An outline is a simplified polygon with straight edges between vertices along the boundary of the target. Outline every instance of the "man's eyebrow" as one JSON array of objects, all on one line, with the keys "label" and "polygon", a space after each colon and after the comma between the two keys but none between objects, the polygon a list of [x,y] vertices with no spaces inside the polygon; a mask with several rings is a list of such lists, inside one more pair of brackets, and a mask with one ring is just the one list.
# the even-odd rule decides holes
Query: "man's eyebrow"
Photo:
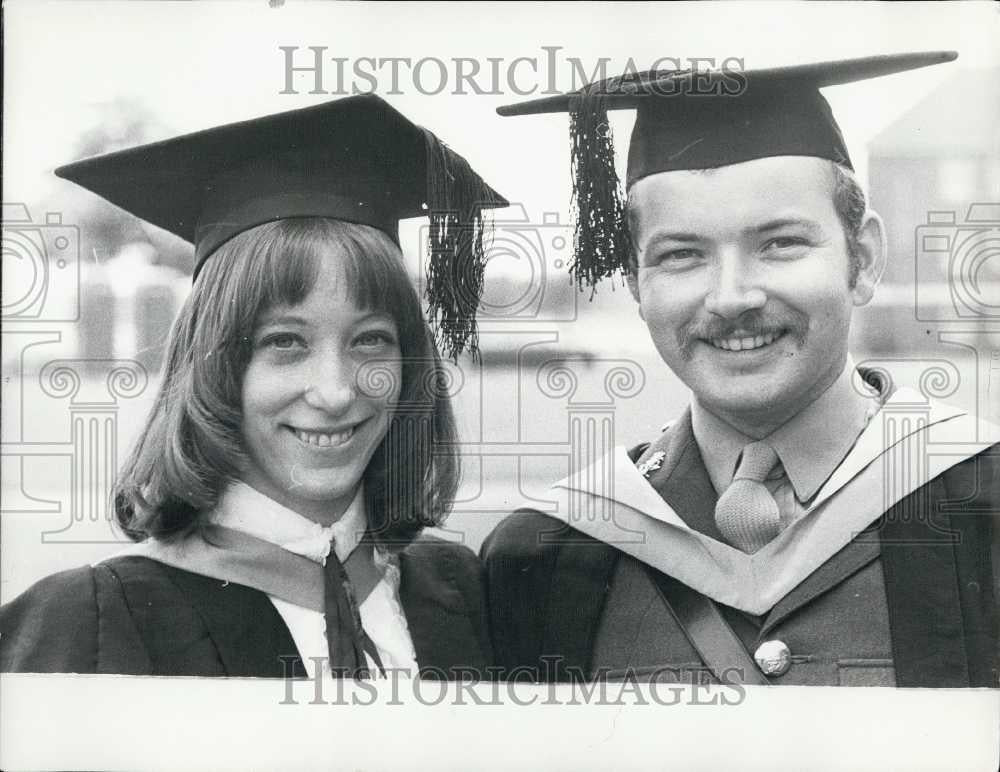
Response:
[{"label": "man's eyebrow", "polygon": [[661,242],[668,241],[682,243],[693,243],[702,241],[703,237],[693,232],[679,231],[671,231],[664,229],[658,229],[651,235],[646,244],[646,249]]},{"label": "man's eyebrow", "polygon": [[819,224],[809,219],[788,217],[790,218],[779,218],[762,223],[748,228],[743,231],[746,233],[765,233],[790,227],[795,227],[802,228],[811,233],[820,233],[822,229]]}]

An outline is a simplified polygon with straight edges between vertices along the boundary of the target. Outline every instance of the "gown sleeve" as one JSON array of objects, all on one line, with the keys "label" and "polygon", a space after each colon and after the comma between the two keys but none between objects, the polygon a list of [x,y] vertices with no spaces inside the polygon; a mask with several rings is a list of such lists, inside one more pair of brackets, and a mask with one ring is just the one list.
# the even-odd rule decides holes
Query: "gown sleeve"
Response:
[{"label": "gown sleeve", "polygon": [[108,567],[99,564],[61,572],[41,580],[10,603],[0,607],[0,672],[149,674],[152,670],[149,657],[128,607],[118,579]]}]

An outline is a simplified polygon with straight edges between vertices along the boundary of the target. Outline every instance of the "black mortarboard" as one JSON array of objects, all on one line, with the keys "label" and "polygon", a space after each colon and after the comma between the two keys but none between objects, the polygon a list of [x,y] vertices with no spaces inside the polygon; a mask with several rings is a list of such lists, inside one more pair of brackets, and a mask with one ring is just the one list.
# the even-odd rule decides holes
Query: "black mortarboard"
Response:
[{"label": "black mortarboard", "polygon": [[770,156],[799,155],[826,158],[851,169],[851,164],[840,129],[820,88],[862,80],[955,60],[956,52],[941,51],[879,56],[761,70],[661,70],[630,74],[590,84],[579,91],[500,107],[497,112],[502,116],[570,112],[575,216],[575,254],[572,271],[580,285],[593,285],[602,278],[628,269],[629,249],[623,200],[614,166],[613,144],[606,110],[636,108],[637,114],[629,146],[626,187],[651,174],[668,171],[713,168]]},{"label": "black mortarboard", "polygon": [[478,345],[475,318],[483,287],[483,209],[507,206],[506,200],[486,184],[460,155],[448,148],[431,132],[416,125],[376,95],[367,94],[218,127],[65,165],[55,170],[56,175],[79,184],[137,216],[195,244],[195,275],[214,250],[238,233],[265,222],[287,218],[317,216],[370,225],[387,233],[398,244],[398,220],[421,216],[430,216],[427,298],[444,352],[454,357],[467,346],[474,352]]}]

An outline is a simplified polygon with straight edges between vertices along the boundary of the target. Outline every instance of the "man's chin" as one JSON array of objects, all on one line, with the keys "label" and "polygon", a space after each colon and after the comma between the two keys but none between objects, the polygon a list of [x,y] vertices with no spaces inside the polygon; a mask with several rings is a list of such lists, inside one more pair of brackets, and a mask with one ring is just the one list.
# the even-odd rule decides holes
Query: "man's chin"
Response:
[{"label": "man's chin", "polygon": [[757,425],[766,424],[783,418],[775,408],[779,405],[786,409],[791,397],[758,388],[749,388],[745,390],[730,391],[724,394],[696,394],[699,404],[718,417],[735,426]]}]

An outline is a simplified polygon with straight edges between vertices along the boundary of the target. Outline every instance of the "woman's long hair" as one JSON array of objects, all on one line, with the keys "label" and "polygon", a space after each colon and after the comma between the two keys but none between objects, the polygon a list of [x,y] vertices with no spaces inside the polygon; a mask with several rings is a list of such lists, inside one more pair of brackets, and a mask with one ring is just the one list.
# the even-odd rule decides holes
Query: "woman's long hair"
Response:
[{"label": "woman's long hair", "polygon": [[[263,312],[277,304],[294,305],[303,301],[315,285],[321,261],[335,255],[342,263],[350,297],[359,308],[387,313],[396,321],[403,359],[399,400],[385,436],[366,469],[364,483],[370,532],[379,543],[395,549],[406,545],[424,526],[440,524],[453,497],[459,476],[455,425],[447,393],[448,381],[412,283],[405,270],[399,248],[382,232],[368,226],[321,218],[297,218],[262,224],[233,237],[208,258],[171,330],[161,385],[150,415],[116,482],[114,500],[117,522],[131,539],[176,537],[198,527],[201,513],[212,508],[229,481],[238,478],[245,459],[242,438],[241,382],[252,353],[251,342],[256,321]],[[372,382],[387,377],[391,368],[373,368],[366,376]]]}]

